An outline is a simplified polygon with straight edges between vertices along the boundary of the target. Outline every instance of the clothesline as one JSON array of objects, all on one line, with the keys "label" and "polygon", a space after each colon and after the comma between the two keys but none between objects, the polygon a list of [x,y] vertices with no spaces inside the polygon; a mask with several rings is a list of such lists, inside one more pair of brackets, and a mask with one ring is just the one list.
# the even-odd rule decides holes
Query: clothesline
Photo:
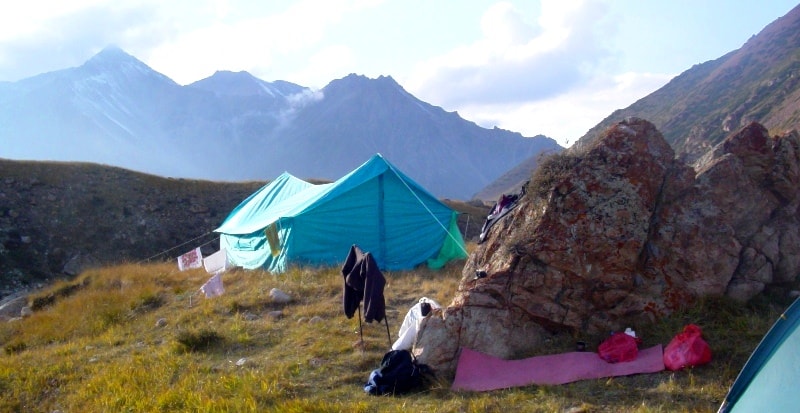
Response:
[{"label": "clothesline", "polygon": [[[180,248],[186,245],[196,241],[202,238],[214,233],[212,230],[185,242],[173,247],[166,250],[160,252],[152,256],[138,262],[139,264],[150,261],[155,258],[159,256],[164,255],[178,248]],[[216,240],[216,238],[207,241],[199,245],[199,247],[205,246]]]}]

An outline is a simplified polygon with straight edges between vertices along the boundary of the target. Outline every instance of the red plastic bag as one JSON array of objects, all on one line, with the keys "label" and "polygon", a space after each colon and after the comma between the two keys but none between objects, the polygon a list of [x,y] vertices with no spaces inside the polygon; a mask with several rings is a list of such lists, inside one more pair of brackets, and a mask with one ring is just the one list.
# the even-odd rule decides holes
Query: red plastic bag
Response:
[{"label": "red plastic bag", "polygon": [[702,332],[700,328],[693,324],[686,325],[683,331],[677,334],[665,348],[663,357],[666,368],[673,371],[688,367],[692,367],[702,365],[711,361],[712,355],[710,347],[702,337]]},{"label": "red plastic bag", "polygon": [[638,355],[638,339],[627,334],[623,333],[614,333],[599,345],[598,350],[598,355],[604,360],[610,363],[624,362],[634,360]]}]

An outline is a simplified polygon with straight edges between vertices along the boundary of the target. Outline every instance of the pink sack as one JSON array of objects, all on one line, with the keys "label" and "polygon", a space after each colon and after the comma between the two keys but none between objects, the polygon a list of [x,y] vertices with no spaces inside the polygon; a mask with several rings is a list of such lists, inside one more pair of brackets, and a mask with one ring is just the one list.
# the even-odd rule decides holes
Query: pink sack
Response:
[{"label": "pink sack", "polygon": [[665,348],[663,357],[666,368],[673,371],[688,367],[692,367],[705,364],[711,361],[712,355],[710,347],[702,337],[702,333],[701,328],[693,324],[686,325],[683,331],[677,334]]},{"label": "pink sack", "polygon": [[623,333],[614,333],[599,345],[598,350],[598,355],[604,360],[610,363],[625,362],[635,360],[638,355],[638,340],[630,335]]}]

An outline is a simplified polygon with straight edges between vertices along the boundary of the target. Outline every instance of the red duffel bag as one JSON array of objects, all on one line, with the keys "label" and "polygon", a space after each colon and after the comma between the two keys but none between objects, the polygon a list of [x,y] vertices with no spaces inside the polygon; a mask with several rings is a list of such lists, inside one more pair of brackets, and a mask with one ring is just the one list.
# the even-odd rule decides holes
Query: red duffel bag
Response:
[{"label": "red duffel bag", "polygon": [[663,359],[666,368],[673,371],[688,367],[692,367],[702,365],[711,361],[712,355],[710,347],[706,341],[702,338],[702,330],[696,325],[690,324],[685,326],[683,331],[675,336],[665,348]]},{"label": "red duffel bag", "polygon": [[612,363],[631,361],[637,358],[638,354],[638,339],[627,334],[619,332],[615,332],[598,346],[598,354],[603,360]]}]

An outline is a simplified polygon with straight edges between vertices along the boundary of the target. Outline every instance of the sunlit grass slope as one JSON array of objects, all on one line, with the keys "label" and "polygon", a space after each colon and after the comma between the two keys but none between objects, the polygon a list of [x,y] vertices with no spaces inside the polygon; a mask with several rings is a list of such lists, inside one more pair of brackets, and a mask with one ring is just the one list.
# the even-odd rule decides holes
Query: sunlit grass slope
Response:
[{"label": "sunlit grass slope", "polygon": [[[390,344],[384,324],[363,324],[364,347],[356,345],[360,338],[358,318],[347,319],[342,312],[342,278],[338,269],[295,269],[277,276],[257,271],[233,271],[223,275],[225,294],[207,299],[197,289],[210,277],[202,269],[179,272],[175,263],[147,265],[125,265],[88,271],[73,281],[56,284],[30,298],[35,310],[32,316],[0,325],[0,412],[244,412],[267,411],[294,412],[537,412],[633,411],[637,412],[714,411],[746,359],[786,303],[770,304],[763,300],[747,307],[712,299],[656,325],[636,327],[646,346],[666,342],[688,322],[700,324],[715,354],[711,364],[691,370],[587,381],[560,386],[535,386],[484,393],[450,392],[448,381],[433,379],[423,391],[396,397],[371,397],[362,390],[371,370],[376,369]],[[447,306],[457,289],[461,267],[455,264],[438,272],[423,270],[387,273],[386,297],[392,341],[408,309],[423,295]],[[575,337],[552,337],[553,351],[571,351]],[[269,294],[274,287],[292,296],[291,303],[275,304]]]}]

